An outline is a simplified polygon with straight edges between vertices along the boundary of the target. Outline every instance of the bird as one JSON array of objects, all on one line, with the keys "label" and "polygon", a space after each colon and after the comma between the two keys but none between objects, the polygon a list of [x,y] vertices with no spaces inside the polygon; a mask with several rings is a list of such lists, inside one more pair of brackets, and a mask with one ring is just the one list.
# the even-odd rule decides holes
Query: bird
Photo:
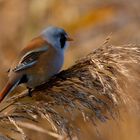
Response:
[{"label": "bird", "polygon": [[36,87],[41,85],[47,82],[53,76],[59,72],[63,65],[64,61],[64,56],[66,48],[69,46],[69,41],[72,41],[73,39],[69,37],[66,31],[62,28],[53,26],[49,26],[49,27],[45,29],[37,36],[30,41],[29,44],[24,47],[17,56],[10,68],[8,74],[8,80],[6,84],[0,93],[0,102],[19,85],[21,84],[25,84],[27,88],[28,90],[29,88],[29,95],[31,95],[30,92],[31,90],[36,88]]}]

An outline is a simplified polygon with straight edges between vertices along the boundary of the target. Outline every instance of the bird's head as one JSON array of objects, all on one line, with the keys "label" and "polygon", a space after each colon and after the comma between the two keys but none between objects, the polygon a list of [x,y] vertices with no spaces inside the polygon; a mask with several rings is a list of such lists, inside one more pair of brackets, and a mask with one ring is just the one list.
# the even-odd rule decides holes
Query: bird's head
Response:
[{"label": "bird's head", "polygon": [[68,45],[68,41],[72,41],[72,40],[65,31],[64,29],[52,26],[50,27],[49,27],[42,32],[41,34],[43,38],[44,39],[52,45],[55,49],[60,50],[65,50],[66,47],[67,49]]}]

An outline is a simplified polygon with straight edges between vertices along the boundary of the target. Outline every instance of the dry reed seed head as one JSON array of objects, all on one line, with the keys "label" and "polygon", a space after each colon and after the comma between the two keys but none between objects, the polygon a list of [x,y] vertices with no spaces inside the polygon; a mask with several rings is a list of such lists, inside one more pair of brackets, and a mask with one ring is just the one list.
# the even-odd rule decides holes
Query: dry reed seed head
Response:
[{"label": "dry reed seed head", "polygon": [[[128,64],[130,65],[135,64],[139,65],[140,59],[140,45],[127,45],[125,46],[104,46],[97,49],[87,56],[76,62],[76,64],[70,68],[66,70],[61,72],[56,76],[52,78],[49,82],[39,87],[33,91],[33,97],[31,98],[27,97],[27,91],[9,99],[8,104],[9,104],[15,107],[9,114],[7,111],[5,115],[2,114],[7,110],[2,110],[0,120],[2,129],[3,129],[2,124],[11,124],[13,121],[13,125],[19,130],[20,126],[15,126],[17,121],[18,122],[22,121],[23,123],[27,121],[31,124],[31,123],[35,123],[39,126],[40,118],[45,119],[49,122],[52,127],[52,130],[62,136],[66,136],[71,139],[78,133],[77,126],[73,124],[74,120],[79,113],[83,117],[84,121],[91,121],[96,127],[96,123],[99,119],[102,122],[104,122],[112,117],[115,118],[119,113],[119,107],[127,103],[127,100],[131,101],[130,97],[126,94],[124,88],[126,85],[128,80],[134,79],[133,75],[130,74]],[[21,137],[27,138],[23,134],[22,128],[21,130]],[[12,119],[12,121],[9,120]]]}]

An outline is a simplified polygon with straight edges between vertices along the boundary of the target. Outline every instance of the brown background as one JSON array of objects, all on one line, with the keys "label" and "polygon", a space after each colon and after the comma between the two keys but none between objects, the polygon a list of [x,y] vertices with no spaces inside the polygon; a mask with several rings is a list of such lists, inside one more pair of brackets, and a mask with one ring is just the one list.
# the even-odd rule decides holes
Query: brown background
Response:
[{"label": "brown background", "polygon": [[[0,90],[3,87],[7,79],[7,74],[6,72],[17,54],[28,42],[30,40],[41,32],[45,28],[50,25],[54,25],[62,27],[76,40],[72,43],[67,51],[65,60],[64,69],[68,67],[73,64],[79,58],[87,54],[92,50],[102,45],[105,40],[107,36],[111,34],[110,44],[116,45],[127,44],[131,43],[138,44],[140,43],[140,1],[138,0],[78,0],[38,0],[0,0],[0,59],[1,63],[0,70]],[[118,122],[113,120],[103,124],[99,123],[98,131],[100,131],[99,136],[95,131],[94,126],[89,125],[82,122],[83,121],[79,122],[80,127],[83,134],[81,139],[86,140],[128,140],[136,140],[140,139],[140,117],[134,107],[130,113],[123,112],[122,120]],[[35,132],[31,132],[37,134],[37,138],[44,139],[47,137],[43,135]],[[136,94],[131,87],[131,94]]]}]

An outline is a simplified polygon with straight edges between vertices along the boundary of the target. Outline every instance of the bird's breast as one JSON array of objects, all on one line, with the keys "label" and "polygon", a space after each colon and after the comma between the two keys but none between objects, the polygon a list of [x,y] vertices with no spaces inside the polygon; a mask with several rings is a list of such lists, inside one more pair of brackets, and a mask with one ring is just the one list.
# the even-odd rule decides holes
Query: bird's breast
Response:
[{"label": "bird's breast", "polygon": [[63,64],[64,60],[64,54],[60,52],[50,51],[49,53],[47,52],[42,55],[39,59],[37,64],[35,65],[33,69],[29,70],[28,75],[27,74],[29,81],[28,79],[27,86],[28,86],[33,88],[42,84],[46,82],[53,76],[59,72]]}]

